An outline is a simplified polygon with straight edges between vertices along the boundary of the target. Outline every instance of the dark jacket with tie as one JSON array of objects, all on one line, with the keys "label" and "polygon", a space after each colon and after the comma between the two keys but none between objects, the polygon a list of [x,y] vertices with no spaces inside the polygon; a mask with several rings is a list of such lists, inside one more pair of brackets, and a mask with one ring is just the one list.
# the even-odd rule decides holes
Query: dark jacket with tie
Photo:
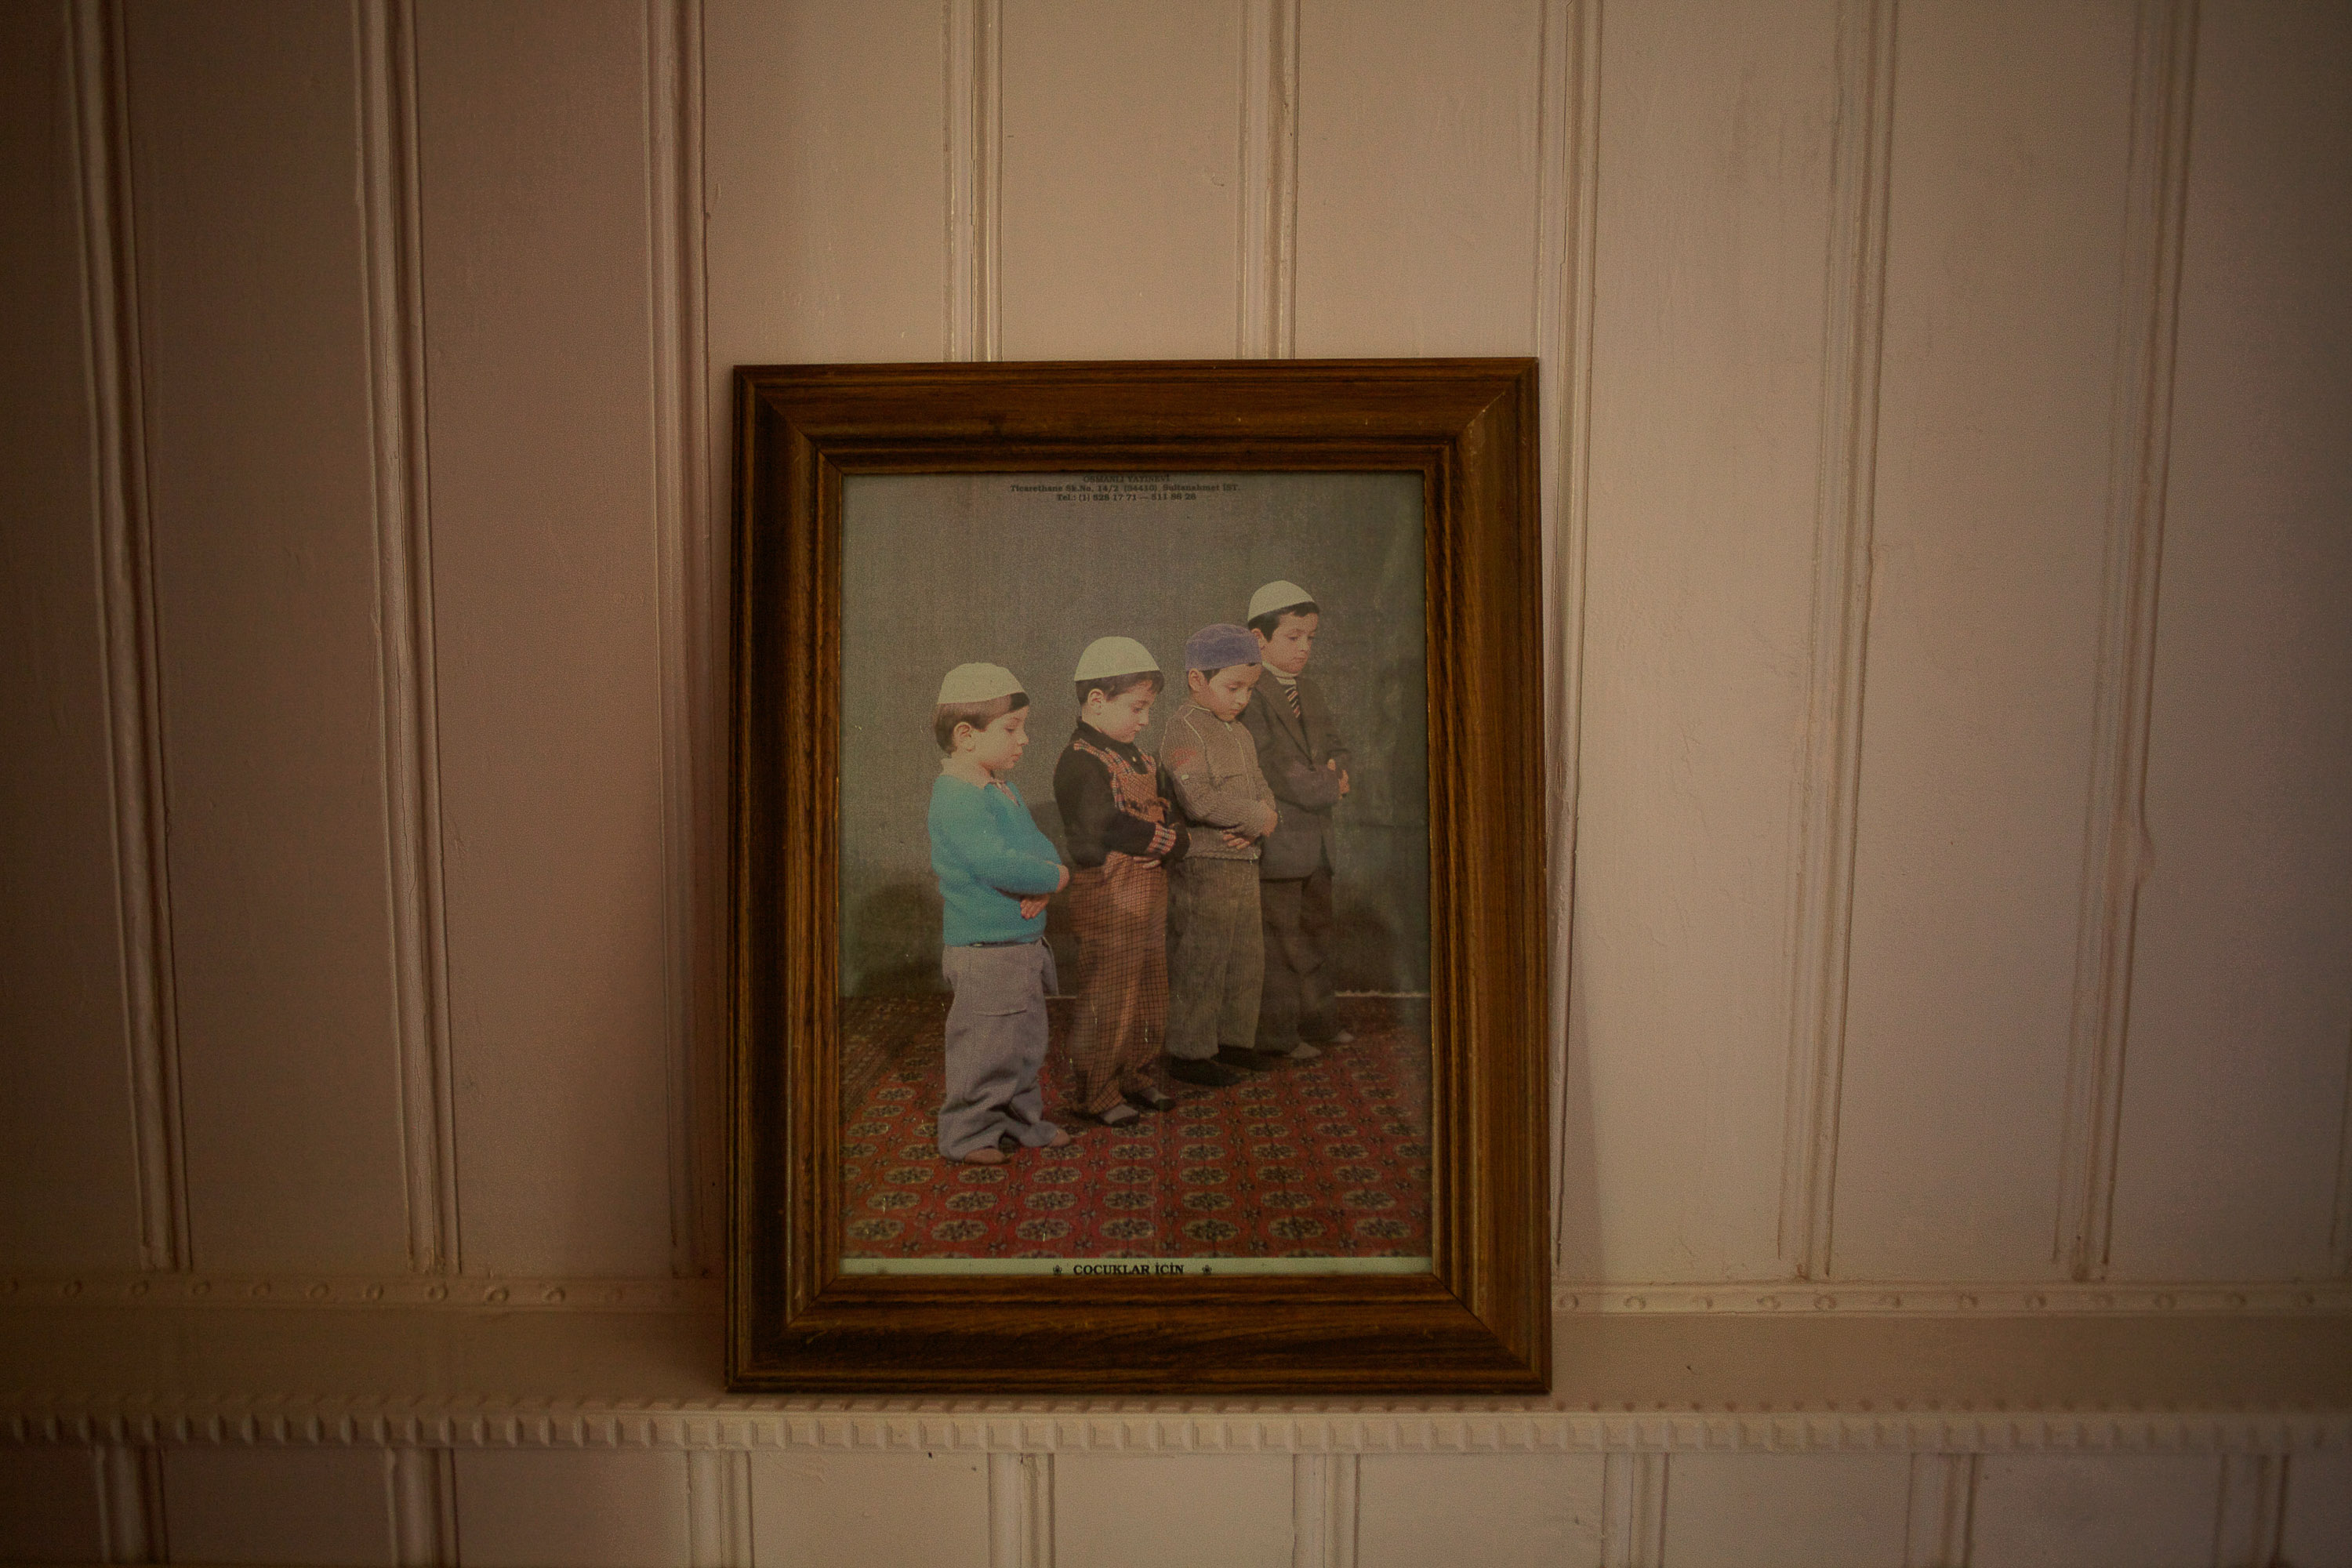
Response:
[{"label": "dark jacket with tie", "polygon": [[[1285,688],[1269,667],[1240,719],[1256,742],[1259,764],[1276,798],[1280,819],[1275,833],[1265,841],[1259,867],[1262,880],[1300,879],[1334,862],[1331,812],[1340,798],[1340,773],[1349,767],[1348,749],[1312,677],[1304,673],[1295,681],[1299,708],[1295,713]],[[1339,770],[1327,765],[1336,759]]]}]

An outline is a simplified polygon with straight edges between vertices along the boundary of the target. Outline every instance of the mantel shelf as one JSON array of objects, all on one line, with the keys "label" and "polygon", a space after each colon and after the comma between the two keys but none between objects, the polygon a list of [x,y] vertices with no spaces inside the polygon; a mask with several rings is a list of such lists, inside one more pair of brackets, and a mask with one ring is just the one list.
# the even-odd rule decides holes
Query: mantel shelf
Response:
[{"label": "mantel shelf", "polygon": [[122,1304],[16,1304],[0,1310],[0,1442],[347,1446],[1339,1452],[1644,1450],[2293,1450],[2352,1447],[2352,1316],[1824,1317],[1559,1315],[1555,1321],[1556,1391],[1549,1400],[1437,1402],[868,1400],[729,1396],[720,1388],[720,1316],[706,1305],[546,1309]]}]

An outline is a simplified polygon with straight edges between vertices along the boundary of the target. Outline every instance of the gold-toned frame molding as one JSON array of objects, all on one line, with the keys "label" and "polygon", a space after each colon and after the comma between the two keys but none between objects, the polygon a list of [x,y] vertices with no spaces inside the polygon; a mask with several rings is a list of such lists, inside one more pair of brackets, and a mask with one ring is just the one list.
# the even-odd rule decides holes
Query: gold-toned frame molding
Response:
[{"label": "gold-toned frame molding", "polygon": [[[735,372],[728,1381],[735,1392],[1362,1395],[1528,1394],[1549,1388],[1550,1345],[1545,1112],[1546,894],[1536,361],[1479,360],[784,366]],[[837,966],[839,595],[843,479],[849,474],[1120,470],[1419,472],[1424,479],[1431,805],[1433,1271],[1423,1276],[1269,1276],[1111,1282],[1054,1277],[844,1275],[840,1269]]]}]

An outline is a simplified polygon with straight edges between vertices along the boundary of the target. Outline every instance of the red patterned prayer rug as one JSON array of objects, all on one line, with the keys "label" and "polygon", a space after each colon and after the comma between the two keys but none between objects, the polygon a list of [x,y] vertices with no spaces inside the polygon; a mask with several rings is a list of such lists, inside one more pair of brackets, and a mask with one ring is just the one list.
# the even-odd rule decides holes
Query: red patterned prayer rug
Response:
[{"label": "red patterned prayer rug", "polygon": [[1047,1113],[1074,1134],[1066,1148],[1016,1152],[1001,1166],[950,1165],[937,1155],[934,1121],[942,1092],[942,1041],[948,996],[845,999],[843,1074],[845,1254],[866,1258],[1427,1257],[1430,1172],[1428,1003],[1423,999],[1341,998],[1340,1019],[1358,1037],[1311,1062],[1280,1067],[1221,1090],[1170,1083],[1179,1105],[1114,1131],[1071,1111],[1065,1038],[1072,1003],[1051,1003],[1053,1038],[1043,1079]]}]

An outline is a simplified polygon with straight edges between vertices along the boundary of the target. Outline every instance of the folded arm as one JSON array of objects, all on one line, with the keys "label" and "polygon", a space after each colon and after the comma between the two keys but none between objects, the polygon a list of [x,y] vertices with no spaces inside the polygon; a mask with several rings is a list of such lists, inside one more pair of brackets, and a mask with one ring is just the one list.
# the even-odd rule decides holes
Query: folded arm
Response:
[{"label": "folded arm", "polygon": [[959,853],[976,879],[1004,893],[1019,896],[1050,895],[1061,888],[1066,873],[1058,859],[1038,854],[1008,839],[984,805],[970,814],[959,836]]},{"label": "folded arm", "polygon": [[1269,784],[1279,800],[1313,811],[1328,811],[1341,797],[1341,773],[1347,764],[1342,760],[1338,768],[1314,765],[1288,747],[1282,748],[1275,767],[1269,771]]},{"label": "folded arm", "polygon": [[1186,816],[1196,824],[1260,836],[1272,832],[1276,818],[1275,809],[1247,790],[1217,787],[1212,779],[1204,750],[1191,736],[1171,734],[1163,759]]}]

